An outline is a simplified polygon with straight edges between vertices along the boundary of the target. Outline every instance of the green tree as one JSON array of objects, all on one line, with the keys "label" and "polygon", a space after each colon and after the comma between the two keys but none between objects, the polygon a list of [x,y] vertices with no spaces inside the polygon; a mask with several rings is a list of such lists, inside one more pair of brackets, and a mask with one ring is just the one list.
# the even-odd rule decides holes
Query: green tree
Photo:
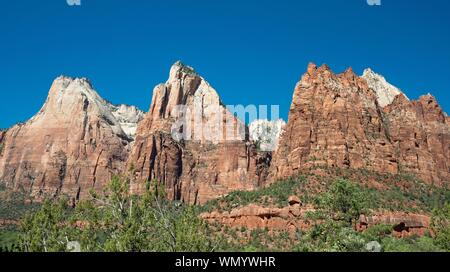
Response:
[{"label": "green tree", "polygon": [[46,202],[41,207],[36,213],[27,215],[21,223],[21,233],[19,237],[19,243],[22,250],[26,252],[53,252],[64,251],[66,247],[67,235],[67,230],[64,221],[68,207],[66,204],[68,202],[63,200],[56,203]]},{"label": "green tree", "polygon": [[150,183],[144,195],[138,196],[129,193],[130,179],[125,177],[114,177],[103,193],[98,195],[92,192],[89,200],[80,202],[75,209],[70,209],[63,201],[56,203],[45,203],[37,213],[27,216],[22,225],[22,231],[20,242],[24,251],[66,251],[68,241],[76,241],[80,243],[82,251],[138,252],[143,251],[160,251],[165,252],[210,251],[214,250],[214,243],[210,238],[208,226],[199,218],[198,214],[194,208],[167,200],[162,186],[156,182]]},{"label": "green tree", "polygon": [[449,252],[450,250],[450,204],[446,204],[442,209],[438,209],[434,210],[431,223],[431,227],[433,232],[435,236],[435,244]]},{"label": "green tree", "polygon": [[328,192],[322,195],[319,199],[321,206],[336,216],[337,219],[347,222],[350,226],[358,220],[361,214],[367,212],[366,197],[362,190],[360,186],[347,180],[343,179],[339,179],[332,184]]}]

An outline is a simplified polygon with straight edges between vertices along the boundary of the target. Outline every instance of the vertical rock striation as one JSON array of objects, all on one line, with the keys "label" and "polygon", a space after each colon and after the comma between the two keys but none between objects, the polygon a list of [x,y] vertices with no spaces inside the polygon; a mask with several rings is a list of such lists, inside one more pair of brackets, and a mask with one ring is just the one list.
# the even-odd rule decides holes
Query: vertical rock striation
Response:
[{"label": "vertical rock striation", "polygon": [[[133,187],[133,191],[142,191],[146,180],[157,180],[165,185],[169,198],[195,204],[202,203],[235,190],[250,190],[261,184],[264,180],[270,158],[268,154],[259,154],[253,144],[247,141],[246,126],[240,121],[224,106],[215,90],[190,67],[177,62],[171,69],[168,81],[164,84],[157,85],[154,91],[151,107],[145,118],[139,125],[135,142],[128,163],[128,167],[134,170],[138,183]],[[180,117],[180,107],[191,114],[184,114],[184,125],[173,129]],[[174,132],[183,132],[190,136],[188,139],[174,137]]]},{"label": "vertical rock striation", "polygon": [[421,97],[418,101],[410,101],[396,88],[386,82],[383,78],[367,69],[363,77],[359,77],[350,69],[339,75],[334,75],[326,65],[319,67],[310,63],[307,72],[295,88],[288,124],[275,154],[271,169],[271,181],[292,176],[301,169],[317,166],[324,166],[360,169],[364,168],[383,173],[414,173],[426,181],[441,184],[449,181],[449,162],[450,130],[444,114],[434,98],[430,96]]}]

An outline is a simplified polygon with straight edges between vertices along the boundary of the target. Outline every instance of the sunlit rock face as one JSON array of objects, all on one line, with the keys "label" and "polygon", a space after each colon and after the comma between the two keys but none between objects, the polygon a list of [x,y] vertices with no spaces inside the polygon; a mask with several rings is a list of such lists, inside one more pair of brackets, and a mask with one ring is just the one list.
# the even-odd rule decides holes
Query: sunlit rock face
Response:
[{"label": "sunlit rock face", "polygon": [[378,103],[382,108],[392,103],[397,95],[403,94],[398,88],[388,83],[384,77],[376,73],[369,68],[364,71],[362,78],[366,80],[368,86],[374,90],[376,94]]},{"label": "sunlit rock face", "polygon": [[421,97],[418,101],[409,101],[401,92],[387,84],[384,79],[367,70],[363,77],[359,77],[350,69],[341,74],[336,75],[325,65],[318,67],[311,63],[307,71],[296,86],[289,116],[289,120],[273,158],[270,174],[271,181],[295,175],[299,170],[317,166],[323,166],[372,170],[382,173],[413,173],[428,182],[437,184],[448,183],[449,179],[450,156],[449,152],[450,140],[450,131],[447,119],[435,99],[430,96]]},{"label": "sunlit rock face", "polygon": [[88,195],[90,189],[101,191],[114,174],[118,174],[123,171],[132,140],[131,135],[127,135],[121,125],[122,119],[118,120],[111,110],[113,106],[100,97],[87,79],[75,79],[67,77],[59,77],[53,83],[50,89],[47,100],[41,110],[32,118],[24,124],[19,124],[11,128],[1,136],[2,151],[0,157],[0,180],[8,185],[17,189],[21,188],[39,198],[51,198],[64,195],[75,201]]},{"label": "sunlit rock face", "polygon": [[116,119],[119,123],[121,127],[124,132],[129,138],[134,139],[136,135],[137,126],[140,121],[144,118],[145,113],[134,106],[124,105],[120,105],[116,106],[114,105],[110,105],[110,110],[112,114]]},{"label": "sunlit rock face", "polygon": [[41,110],[27,122],[0,131],[0,182],[16,189],[22,189],[39,198],[53,198],[66,195],[74,202],[87,197],[91,189],[100,193],[114,174],[126,174],[133,177],[131,187],[133,193],[143,193],[148,181],[156,180],[165,188],[170,199],[193,204],[200,204],[237,190],[252,190],[295,175],[304,170],[320,166],[371,170],[382,173],[412,173],[427,182],[442,186],[448,184],[450,177],[450,120],[432,95],[421,96],[417,101],[410,100],[381,76],[367,69],[361,78],[350,69],[340,74],[334,74],[327,65],[319,67],[311,63],[295,88],[287,124],[283,121],[256,120],[248,127],[225,106],[215,89],[192,68],[177,62],[171,67],[168,81],[155,87],[149,113],[144,113],[135,107],[123,105],[115,106],[102,99],[87,79],[60,77],[53,82],[47,100]]},{"label": "sunlit rock face", "polygon": [[142,192],[145,188],[145,180],[156,180],[165,185],[169,198],[195,204],[199,204],[236,190],[251,190],[263,184],[270,161],[270,154],[257,152],[256,146],[248,140],[248,128],[225,107],[216,91],[205,79],[200,76],[190,67],[178,62],[171,67],[168,81],[155,87],[151,106],[143,121],[139,123],[136,138],[128,163],[128,168],[133,169],[137,182],[133,187],[133,191]]}]

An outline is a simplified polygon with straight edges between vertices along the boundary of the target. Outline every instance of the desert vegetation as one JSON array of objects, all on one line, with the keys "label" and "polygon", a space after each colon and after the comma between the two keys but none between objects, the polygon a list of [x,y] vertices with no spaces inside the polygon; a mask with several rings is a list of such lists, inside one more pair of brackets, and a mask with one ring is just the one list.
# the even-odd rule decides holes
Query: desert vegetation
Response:
[{"label": "desert vegetation", "polygon": [[[78,242],[81,251],[96,252],[212,252],[246,251],[353,252],[373,251],[400,252],[429,252],[450,251],[450,193],[448,189],[425,184],[411,176],[385,176],[366,171],[334,169],[320,169],[320,176],[316,173],[303,174],[258,190],[247,192],[234,192],[222,198],[209,202],[202,206],[190,206],[166,200],[165,194],[158,182],[148,182],[146,195],[137,196],[128,194],[129,180],[124,177],[114,177],[102,194],[91,193],[90,199],[82,201],[73,208],[64,198],[33,205],[20,194],[1,202],[1,218],[18,221],[14,227],[3,228],[0,235],[0,244],[2,251],[48,252],[71,251],[70,242]],[[200,213],[216,211],[223,212],[251,204],[256,204],[267,207],[285,207],[290,195],[298,195],[302,202],[316,208],[306,216],[313,224],[309,229],[298,229],[295,234],[265,229],[232,228],[215,223],[207,223],[201,219]],[[425,235],[402,237],[394,235],[393,226],[384,224],[374,225],[363,231],[357,229],[356,225],[361,214],[369,214],[381,210],[403,211],[408,210],[428,214],[432,218],[429,231]],[[374,182],[360,183],[361,179],[368,181],[384,180],[384,188],[378,188]],[[408,184],[407,188],[399,184]]]}]

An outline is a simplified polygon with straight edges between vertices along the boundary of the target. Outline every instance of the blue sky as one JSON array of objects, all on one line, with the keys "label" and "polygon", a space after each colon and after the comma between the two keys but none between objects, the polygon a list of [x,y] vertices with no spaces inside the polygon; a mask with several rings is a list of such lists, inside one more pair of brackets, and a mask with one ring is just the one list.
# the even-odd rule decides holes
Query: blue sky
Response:
[{"label": "blue sky", "polygon": [[226,104],[280,104],[282,117],[287,118],[294,86],[304,72],[308,62],[326,63],[336,72],[341,72],[351,65],[358,74],[368,67],[385,76],[390,82],[399,87],[412,99],[429,92],[436,96],[446,112],[450,112],[450,15],[450,1],[444,0],[417,1],[407,0],[381,0],[381,7],[368,6],[365,0],[317,0],[313,1],[287,0],[231,0],[223,1],[201,0],[178,1],[104,0],[81,0],[81,7],[68,6],[65,0],[0,0],[0,90],[1,94],[0,127],[8,127],[17,122],[27,120],[37,112],[44,102],[53,79],[62,74],[70,76],[88,77],[102,96],[114,103],[123,103],[136,105],[145,110],[149,108],[153,87],[167,79],[170,66],[178,59],[192,66],[216,88]]}]

